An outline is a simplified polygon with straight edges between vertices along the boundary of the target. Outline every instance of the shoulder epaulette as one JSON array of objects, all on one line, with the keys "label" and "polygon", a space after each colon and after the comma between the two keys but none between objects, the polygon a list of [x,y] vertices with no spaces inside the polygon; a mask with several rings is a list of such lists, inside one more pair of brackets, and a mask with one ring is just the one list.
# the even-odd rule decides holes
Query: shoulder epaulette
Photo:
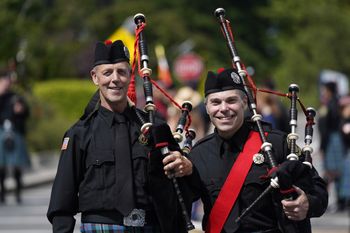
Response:
[{"label": "shoulder epaulette", "polygon": [[97,90],[91,98],[88,103],[84,110],[84,112],[82,116],[80,118],[81,121],[84,121],[91,117],[96,111],[99,107],[100,103],[100,99],[99,90]]},{"label": "shoulder epaulette", "polygon": [[[262,126],[265,131],[270,132],[272,130],[272,126],[271,123],[264,121],[260,121]],[[255,122],[251,120],[246,120],[247,125],[251,128],[250,129],[257,131],[258,131],[258,128]]]},{"label": "shoulder epaulette", "polygon": [[97,113],[98,109],[98,104],[96,107],[96,109],[95,109],[86,116],[87,117],[79,121],[84,125],[88,124],[92,117]]},{"label": "shoulder epaulette", "polygon": [[210,134],[202,138],[198,141],[197,141],[193,147],[193,148],[211,139],[214,137],[214,133]]}]

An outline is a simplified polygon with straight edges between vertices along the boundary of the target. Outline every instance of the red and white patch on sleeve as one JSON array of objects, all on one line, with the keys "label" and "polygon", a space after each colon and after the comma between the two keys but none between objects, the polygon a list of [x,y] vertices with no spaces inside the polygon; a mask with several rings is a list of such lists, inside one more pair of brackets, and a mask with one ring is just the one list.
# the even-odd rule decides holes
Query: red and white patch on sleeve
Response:
[{"label": "red and white patch on sleeve", "polygon": [[62,144],[61,149],[62,150],[66,150],[68,146],[69,141],[69,137],[65,137]]}]

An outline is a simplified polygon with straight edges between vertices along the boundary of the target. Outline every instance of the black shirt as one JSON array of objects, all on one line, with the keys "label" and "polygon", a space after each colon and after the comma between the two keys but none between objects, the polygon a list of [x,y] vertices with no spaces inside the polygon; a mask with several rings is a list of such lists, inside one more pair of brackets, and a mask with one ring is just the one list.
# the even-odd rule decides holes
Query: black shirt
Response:
[{"label": "black shirt", "polygon": [[[96,149],[100,150],[104,150],[108,149],[115,152],[113,153],[117,156],[119,148],[114,148],[115,136],[115,131],[114,127],[118,124],[115,119],[115,115],[120,114],[112,112],[101,106],[100,107],[96,119],[94,122],[93,128],[95,129],[95,134],[92,141]],[[132,153],[133,156],[132,161],[132,167],[130,168],[133,171],[134,193],[130,194],[130,198],[134,198],[136,205],[135,207],[145,209],[151,209],[146,191],[146,186],[145,175],[147,172],[147,158],[145,157],[147,152],[146,148],[134,147],[137,153]],[[130,108],[126,108],[124,112],[120,115],[124,115],[126,119],[127,126],[130,131],[138,130],[131,122],[133,118],[133,114]],[[123,132],[118,132],[125,134],[123,137],[130,137],[129,133]],[[134,142],[138,138],[132,137],[130,140]],[[143,156],[140,155],[140,148]],[[130,146],[129,144],[124,146]],[[91,151],[91,145],[90,148]]]}]

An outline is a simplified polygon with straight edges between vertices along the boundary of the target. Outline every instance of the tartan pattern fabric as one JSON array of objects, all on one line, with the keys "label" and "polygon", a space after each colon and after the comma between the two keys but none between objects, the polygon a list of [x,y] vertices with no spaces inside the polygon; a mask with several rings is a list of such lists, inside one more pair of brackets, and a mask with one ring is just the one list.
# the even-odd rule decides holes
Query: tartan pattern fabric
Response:
[{"label": "tartan pattern fabric", "polygon": [[325,169],[329,171],[337,171],[341,173],[343,169],[344,153],[343,149],[342,140],[339,133],[338,132],[334,132],[329,135],[329,141],[327,145],[327,148],[325,152]]},{"label": "tartan pattern fabric", "polygon": [[346,200],[350,201],[350,149],[348,149],[347,152],[346,156],[343,163],[343,172],[340,187],[340,192],[339,196],[346,199]]},{"label": "tartan pattern fabric", "polygon": [[340,135],[338,132],[335,132],[330,135],[329,142],[326,152],[325,161],[325,166],[326,170],[335,171],[339,172],[339,177],[336,183],[336,190],[339,196],[348,200],[350,199],[350,148],[347,152]]},{"label": "tartan pattern fabric", "polygon": [[118,225],[110,224],[89,223],[82,223],[80,227],[80,229],[81,233],[161,233],[159,226],[154,226],[134,227],[130,227]]}]

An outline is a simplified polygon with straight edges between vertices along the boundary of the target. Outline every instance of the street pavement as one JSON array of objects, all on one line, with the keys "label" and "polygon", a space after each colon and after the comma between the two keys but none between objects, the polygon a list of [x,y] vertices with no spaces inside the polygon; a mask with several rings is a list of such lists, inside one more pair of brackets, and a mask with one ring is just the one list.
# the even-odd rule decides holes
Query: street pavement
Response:
[{"label": "street pavement", "polygon": [[[17,204],[15,200],[14,193],[9,193],[7,200],[5,205],[0,205],[0,233],[48,233],[52,232],[50,224],[46,217],[46,213],[48,206],[51,189],[52,185],[50,183],[37,186],[35,186],[24,190],[23,195],[22,204]],[[74,233],[79,233],[79,224],[76,224],[76,227]]]}]

